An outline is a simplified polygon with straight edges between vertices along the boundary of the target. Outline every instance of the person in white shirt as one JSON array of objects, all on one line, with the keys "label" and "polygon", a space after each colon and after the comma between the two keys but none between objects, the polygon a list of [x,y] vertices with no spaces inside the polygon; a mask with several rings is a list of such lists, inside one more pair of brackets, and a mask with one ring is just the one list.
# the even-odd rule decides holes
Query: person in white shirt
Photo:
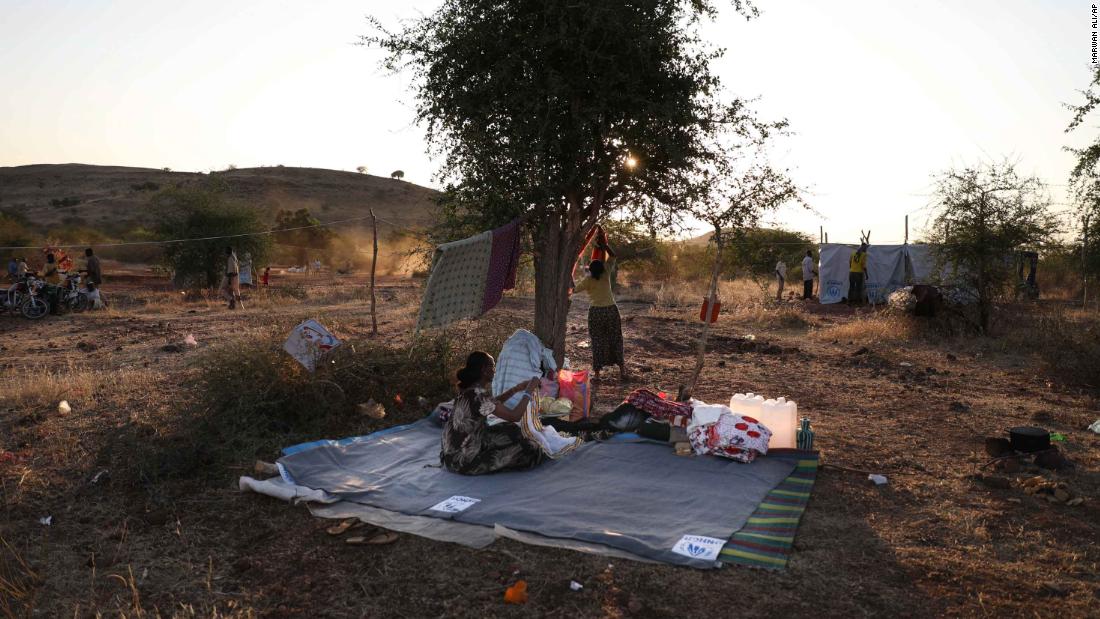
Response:
[{"label": "person in white shirt", "polygon": [[240,287],[239,279],[240,267],[237,257],[232,247],[226,247],[225,288],[225,292],[228,302],[228,309],[236,309],[239,305],[244,306],[241,302]]},{"label": "person in white shirt", "polygon": [[806,255],[802,261],[802,270],[804,287],[803,290],[803,300],[813,299],[813,281],[815,273],[814,268],[814,261],[812,255],[812,250],[807,250]]},{"label": "person in white shirt", "polygon": [[780,259],[777,263],[775,269],[775,274],[777,277],[777,293],[776,297],[777,301],[782,300],[782,296],[784,291],[786,274],[787,274],[787,267],[784,261]]}]

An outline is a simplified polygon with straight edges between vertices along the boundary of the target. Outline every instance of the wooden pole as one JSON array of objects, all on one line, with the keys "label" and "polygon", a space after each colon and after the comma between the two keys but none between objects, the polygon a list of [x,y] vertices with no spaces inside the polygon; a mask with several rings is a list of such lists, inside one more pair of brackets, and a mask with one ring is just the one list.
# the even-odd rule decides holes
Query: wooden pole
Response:
[{"label": "wooden pole", "polygon": [[680,395],[683,400],[692,396],[705,362],[706,345],[710,328],[710,316],[717,301],[718,280],[720,272],[721,257],[724,243],[721,228],[716,225],[714,237],[716,244],[716,251],[711,280],[707,306],[699,342],[696,364],[691,378],[686,388]]},{"label": "wooden pole", "polygon": [[828,233],[824,233],[825,243],[827,243],[829,242],[828,237]]},{"label": "wooden pole", "polygon": [[1082,261],[1083,283],[1083,309],[1087,309],[1088,289],[1088,272],[1087,255],[1089,224],[1089,213],[1084,216],[1084,226],[1082,248]]},{"label": "wooden pole", "polygon": [[375,291],[376,269],[378,250],[377,220],[372,208],[370,211],[373,233],[373,247],[371,268],[370,283],[372,331],[372,336],[378,333],[376,313],[376,296]]},{"label": "wooden pole", "polygon": [[905,233],[904,237],[905,241],[904,240],[905,244],[908,244],[909,232],[908,219],[908,215],[905,215]]},{"label": "wooden pole", "polygon": [[823,226],[819,226],[819,241],[820,243],[824,243],[824,235]]}]

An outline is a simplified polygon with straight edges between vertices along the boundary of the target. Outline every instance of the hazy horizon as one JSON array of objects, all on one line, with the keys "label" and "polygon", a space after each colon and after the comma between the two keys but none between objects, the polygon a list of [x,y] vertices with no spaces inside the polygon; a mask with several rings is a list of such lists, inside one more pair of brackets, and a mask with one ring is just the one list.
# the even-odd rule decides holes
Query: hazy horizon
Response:
[{"label": "hazy horizon", "polygon": [[[361,164],[378,177],[402,169],[407,180],[431,187],[436,165],[425,153],[424,132],[415,125],[407,77],[388,75],[378,67],[379,52],[354,44],[370,29],[365,17],[373,14],[387,23],[432,10],[437,1],[413,1],[397,9],[380,1],[322,0],[304,9],[287,0],[220,3],[204,0],[175,5],[120,1],[0,0],[6,19],[1,23],[0,76],[0,166],[75,163],[198,171],[282,165],[354,171]],[[703,29],[708,40],[728,50],[716,68],[731,95],[754,97],[761,116],[788,119],[794,132],[772,154],[802,184],[810,187],[813,212],[786,208],[767,221],[816,236],[823,225],[833,241],[851,241],[869,227],[876,242],[901,241],[905,214],[910,214],[910,237],[917,238],[926,216],[931,175],[954,165],[1011,157],[1021,170],[1049,182],[1057,210],[1068,210],[1064,184],[1073,159],[1062,147],[1087,139],[1062,133],[1071,116],[1062,104],[1076,101],[1090,80],[1090,3],[972,2],[881,3],[859,0],[837,6],[802,1],[758,1],[762,17],[747,23],[730,9]]]}]

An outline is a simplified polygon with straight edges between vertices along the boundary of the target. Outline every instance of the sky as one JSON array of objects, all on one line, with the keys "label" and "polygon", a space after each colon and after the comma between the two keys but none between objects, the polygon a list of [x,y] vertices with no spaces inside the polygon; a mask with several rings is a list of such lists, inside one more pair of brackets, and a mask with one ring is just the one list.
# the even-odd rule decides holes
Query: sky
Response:
[{"label": "sky", "polygon": [[[428,156],[423,130],[414,124],[408,78],[379,68],[380,53],[355,43],[371,30],[365,16],[372,15],[389,24],[432,10],[438,0],[413,0],[400,3],[366,0],[187,0],[0,0],[0,166],[70,162],[201,171],[277,164],[351,170],[364,164],[373,175],[403,169],[407,180],[432,187],[438,163]],[[703,27],[704,37],[727,51],[715,67],[730,96],[755,97],[760,116],[788,120],[794,133],[776,144],[771,157],[807,189],[811,211],[789,206],[770,216],[766,222],[818,236],[822,226],[832,241],[856,241],[861,230],[872,230],[872,243],[901,242],[908,213],[911,239],[918,238],[928,218],[933,175],[955,166],[1012,159],[1022,171],[1048,181],[1057,210],[1069,210],[1064,186],[1073,158],[1062,149],[1096,136],[1095,126],[1069,137],[1063,132],[1071,116],[1062,104],[1077,101],[1091,74],[1090,3],[1077,0],[839,0],[756,0],[763,15],[749,23],[729,9]]]}]

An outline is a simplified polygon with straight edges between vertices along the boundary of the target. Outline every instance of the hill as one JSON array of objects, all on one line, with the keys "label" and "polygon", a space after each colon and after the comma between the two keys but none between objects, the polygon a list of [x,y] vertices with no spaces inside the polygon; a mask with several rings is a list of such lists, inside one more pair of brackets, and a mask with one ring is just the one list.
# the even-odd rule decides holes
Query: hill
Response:
[{"label": "hill", "polygon": [[[12,215],[26,217],[29,227],[39,232],[77,227],[94,229],[112,236],[124,235],[127,231],[155,223],[158,215],[151,207],[152,197],[161,189],[201,182],[208,174],[143,168],[76,164],[0,167],[0,209]],[[437,191],[400,180],[334,170],[277,166],[229,170],[210,173],[227,182],[230,198],[260,210],[273,221],[278,210],[306,208],[321,221],[332,221],[364,216],[372,207],[378,217],[402,226],[419,227],[430,222]]]}]

